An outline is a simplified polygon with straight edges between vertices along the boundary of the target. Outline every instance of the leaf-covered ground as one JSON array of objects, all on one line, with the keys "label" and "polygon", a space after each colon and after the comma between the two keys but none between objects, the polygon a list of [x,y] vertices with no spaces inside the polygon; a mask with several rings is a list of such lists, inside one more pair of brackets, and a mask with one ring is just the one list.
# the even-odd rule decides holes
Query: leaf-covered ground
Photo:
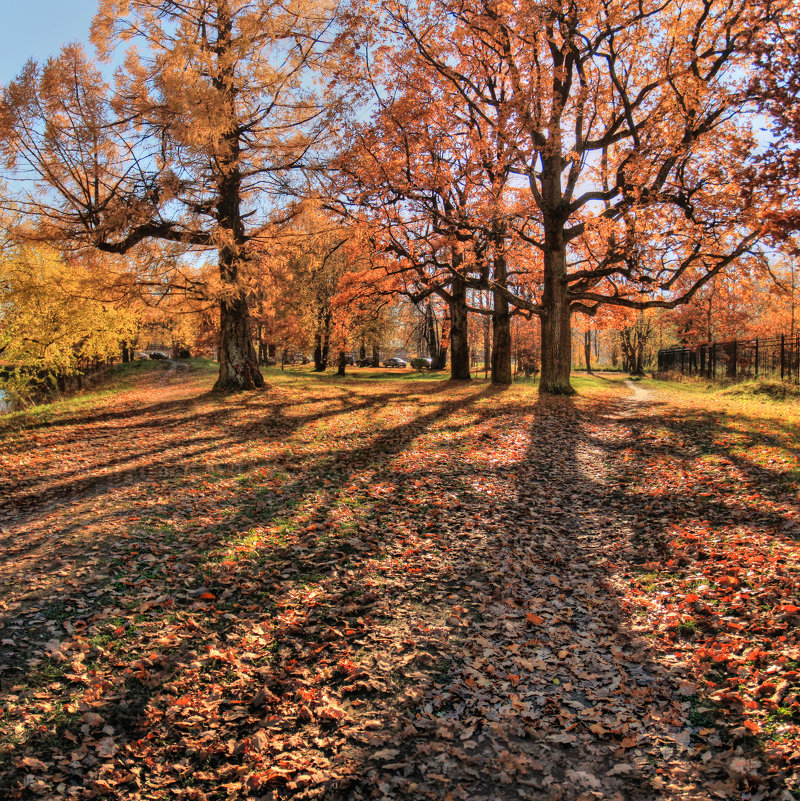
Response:
[{"label": "leaf-covered ground", "polygon": [[798,598],[798,458],[796,421],[722,410],[716,398],[636,392],[616,380],[584,379],[582,399],[541,402],[528,384],[497,392],[481,382],[466,385],[385,377],[335,379],[273,370],[264,391],[223,398],[207,392],[214,378],[204,371],[166,372],[150,366],[147,373],[113,392],[0,421],[0,794],[1,798],[242,799],[763,799],[800,798]]}]

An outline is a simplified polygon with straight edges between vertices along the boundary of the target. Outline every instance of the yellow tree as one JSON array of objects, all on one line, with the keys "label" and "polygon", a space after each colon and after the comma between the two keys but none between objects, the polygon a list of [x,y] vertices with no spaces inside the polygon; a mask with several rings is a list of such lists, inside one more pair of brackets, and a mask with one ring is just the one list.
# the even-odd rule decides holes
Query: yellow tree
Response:
[{"label": "yellow tree", "polygon": [[7,249],[0,261],[0,356],[5,362],[65,376],[77,372],[83,362],[119,357],[121,341],[129,340],[136,332],[137,317],[127,308],[98,296],[95,271],[80,261],[66,261],[54,250],[44,247],[17,247]]},{"label": "yellow tree", "polygon": [[264,239],[291,193],[294,179],[313,162],[336,105],[318,80],[353,44],[338,25],[337,0],[102,0],[93,25],[93,40],[102,58],[124,50],[124,63],[110,88],[77,45],[69,47],[43,67],[31,63],[6,90],[1,117],[7,156],[18,177],[31,179],[33,186],[18,196],[18,206],[38,218],[40,236],[123,254],[152,239],[166,240],[187,250],[216,251],[219,275],[219,389],[253,388],[263,385],[251,336],[246,282],[241,279],[254,243]]}]

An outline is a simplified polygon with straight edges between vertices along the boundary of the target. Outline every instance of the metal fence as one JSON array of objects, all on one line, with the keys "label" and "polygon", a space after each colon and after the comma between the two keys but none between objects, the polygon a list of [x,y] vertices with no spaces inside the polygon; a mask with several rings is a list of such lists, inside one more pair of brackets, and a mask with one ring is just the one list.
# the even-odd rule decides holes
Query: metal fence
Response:
[{"label": "metal fence", "polygon": [[658,352],[658,370],[659,374],[678,373],[687,376],[695,376],[714,381],[737,381],[762,378],[770,378],[800,383],[800,334],[768,338],[710,343],[692,347],[681,346],[663,349]]}]

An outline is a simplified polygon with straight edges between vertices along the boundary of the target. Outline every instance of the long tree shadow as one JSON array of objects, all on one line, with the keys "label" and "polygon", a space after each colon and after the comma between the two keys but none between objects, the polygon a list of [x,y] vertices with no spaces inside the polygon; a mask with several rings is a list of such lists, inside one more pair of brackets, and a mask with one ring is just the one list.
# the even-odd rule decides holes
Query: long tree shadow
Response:
[{"label": "long tree shadow", "polygon": [[[669,797],[657,780],[667,775],[685,787],[704,779],[688,755],[694,744],[688,702],[673,691],[682,678],[630,624],[628,601],[614,583],[619,560],[640,561],[631,542],[643,524],[638,515],[641,498],[602,465],[620,454],[600,429],[624,423],[580,416],[570,402],[540,403],[528,413],[517,398],[468,387],[451,399],[438,387],[404,400],[409,408],[399,420],[377,414],[402,407],[396,391],[307,411],[277,400],[264,421],[237,415],[234,403],[215,418],[228,426],[223,444],[234,449],[214,461],[222,476],[184,517],[173,512],[209,476],[208,465],[197,464],[153,504],[137,495],[132,510],[142,519],[108,532],[117,510],[105,512],[100,573],[54,575],[40,599],[47,637],[18,641],[22,658],[2,683],[15,740],[4,771],[13,798],[41,795],[54,772],[73,791],[128,798],[177,796],[192,799],[242,797],[357,799],[380,793],[407,798],[576,798],[585,793],[627,798]],[[364,416],[346,435],[332,430],[323,441],[309,429],[355,410]],[[64,709],[62,717],[37,707],[36,692]],[[264,439],[262,454],[236,449]],[[242,400],[253,411],[263,409],[253,397]],[[4,615],[5,634],[17,621]]]},{"label": "long tree shadow", "polygon": [[[217,607],[238,611],[255,609],[255,618],[270,623],[283,587],[272,583],[288,578],[291,588],[297,584],[298,570],[319,577],[330,573],[352,547],[345,543],[332,547],[301,535],[290,548],[283,548],[280,542],[268,543],[267,559],[278,567],[270,572],[263,564],[257,564],[259,578],[265,583],[255,592],[252,584],[232,590],[239,582],[239,565],[206,565],[210,552],[228,537],[241,533],[241,526],[251,525],[257,505],[262,527],[293,510],[281,502],[263,504],[263,495],[244,485],[225,524],[210,528],[192,550],[185,542],[152,554],[136,552],[136,538],[128,547],[132,555],[125,561],[126,544],[112,543],[121,561],[115,576],[113,561],[102,566],[106,574],[90,574],[83,578],[71,571],[68,583],[73,599],[92,598],[68,609],[63,602],[64,591],[55,580],[39,595],[45,610],[33,610],[48,620],[50,634],[58,634],[62,620],[68,632],[79,636],[47,644],[56,666],[68,664],[75,652],[70,641],[77,639],[79,652],[98,662],[114,660],[117,645],[133,640],[140,646],[153,643],[148,631],[158,634],[156,654],[128,662],[121,681],[111,681],[103,693],[117,697],[105,720],[127,720],[126,728],[136,728],[131,722],[131,709],[144,709],[163,689],[164,680],[210,635],[208,630],[195,624],[188,635],[182,618],[184,610],[198,615],[208,611],[204,595],[210,594],[204,583],[213,582],[213,589],[225,600]],[[429,412],[383,431],[356,449],[329,450],[304,466],[304,479],[282,489],[297,505],[321,483],[328,485],[325,495],[334,497],[349,479],[348,465],[380,464],[398,453],[427,426],[474,401],[482,393],[476,392],[469,397],[433,404]],[[33,686],[42,681],[60,676],[76,686],[83,680],[80,672],[53,672],[50,661],[41,662],[42,639],[7,639],[4,644],[14,649],[13,660],[6,661],[6,668],[24,664],[33,669]],[[33,749],[37,754],[48,742],[37,735],[27,739],[16,738],[15,750]],[[211,629],[215,639],[242,624],[223,622]],[[69,719],[53,728],[53,736],[60,735],[84,718]],[[358,614],[346,623],[354,631],[364,630]],[[234,427],[231,438],[234,442],[251,437]],[[313,505],[313,515],[325,519],[325,505]],[[17,608],[14,617],[3,620],[7,629],[20,619]],[[367,409],[386,400],[378,397],[363,405]],[[172,569],[177,562],[190,569],[182,574]],[[170,597],[158,597],[157,586],[168,592]],[[300,416],[291,426],[301,425],[308,421]],[[359,612],[360,607],[348,601],[346,605]],[[15,681],[15,669],[4,684]],[[176,592],[175,577],[184,586]],[[167,625],[173,616],[182,623]],[[171,631],[175,644],[167,643]],[[139,539],[147,541],[146,531]]]},{"label": "long tree shadow", "polygon": [[[117,413],[93,415],[78,423],[79,418],[67,418],[63,425],[67,428],[75,426],[79,429],[68,443],[70,449],[64,458],[82,463],[80,467],[66,470],[63,462],[51,466],[51,476],[27,476],[21,480],[16,475],[7,475],[0,483],[1,520],[24,524],[40,513],[45,502],[63,503],[81,499],[117,486],[143,481],[166,470],[182,475],[199,472],[207,468],[202,458],[219,450],[220,443],[281,442],[308,423],[387,407],[396,397],[396,393],[381,393],[356,400],[352,392],[346,392],[337,407],[297,414],[297,403],[291,400],[268,402],[268,414],[260,422],[236,423],[235,418],[260,400],[256,397],[241,396],[220,409],[216,397],[212,392],[196,398],[151,404],[131,411],[130,416],[139,420],[123,427],[104,424],[117,419]],[[259,462],[257,457],[226,462],[215,460],[215,468],[223,470],[244,470]],[[110,459],[105,455],[107,441],[126,435],[127,453]],[[434,396],[446,390],[446,386],[425,387],[417,394]],[[330,397],[304,397],[304,406],[313,407],[316,402],[330,401]],[[219,430],[197,436],[187,435],[186,431],[207,430],[214,427]],[[26,444],[16,446],[17,451],[30,450],[29,438],[17,437]],[[14,448],[3,446],[10,457],[15,452]]]},{"label": "long tree shadow", "polygon": [[351,796],[369,798],[371,786],[387,787],[402,797],[435,798],[678,798],[749,793],[772,798],[789,791],[781,755],[761,748],[755,738],[736,738],[742,710],[727,710],[723,726],[713,726],[708,711],[718,705],[692,688],[684,666],[655,645],[651,632],[632,617],[630,599],[619,591],[620,562],[640,563],[639,549],[645,537],[640,516],[641,496],[629,492],[615,472],[616,442],[597,430],[618,424],[619,407],[592,410],[608,417],[578,416],[569,400],[538,403],[527,454],[503,466],[479,471],[486,499],[503,498],[501,509],[473,504],[486,518],[467,535],[466,548],[448,547],[452,571],[441,576],[441,583],[478,622],[458,648],[450,650],[450,668],[398,725],[397,752],[390,753],[391,766],[373,765]]}]

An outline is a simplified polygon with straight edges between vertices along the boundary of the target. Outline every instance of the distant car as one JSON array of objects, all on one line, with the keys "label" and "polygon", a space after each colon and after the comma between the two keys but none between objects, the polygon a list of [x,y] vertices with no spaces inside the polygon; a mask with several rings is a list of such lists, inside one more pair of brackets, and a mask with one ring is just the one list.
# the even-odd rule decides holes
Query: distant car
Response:
[{"label": "distant car", "polygon": [[407,362],[400,358],[396,357],[392,357],[384,362],[384,367],[391,368],[407,368]]},{"label": "distant car", "polygon": [[351,354],[346,354],[345,357],[345,364],[349,366],[354,366],[356,363],[356,359],[355,355]]},{"label": "distant car", "polygon": [[417,357],[411,359],[411,367],[417,370],[430,369],[432,366],[432,359],[423,357]]},{"label": "distant car", "polygon": [[158,351],[150,352],[149,357],[152,360],[168,360],[170,357],[166,354],[162,352]]}]

